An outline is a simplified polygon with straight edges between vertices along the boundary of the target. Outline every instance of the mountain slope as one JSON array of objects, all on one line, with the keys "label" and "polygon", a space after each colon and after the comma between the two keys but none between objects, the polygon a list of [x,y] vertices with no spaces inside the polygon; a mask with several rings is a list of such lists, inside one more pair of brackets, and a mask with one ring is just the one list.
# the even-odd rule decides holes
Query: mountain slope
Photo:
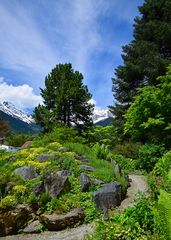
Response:
[{"label": "mountain slope", "polygon": [[10,126],[12,131],[30,133],[32,133],[38,130],[39,129],[36,125],[32,117],[22,111],[17,109],[12,103],[6,102],[0,102],[0,118],[8,122]]},{"label": "mountain slope", "polygon": [[108,117],[108,118],[100,120],[95,123],[94,124],[95,128],[97,126],[103,126],[103,127],[107,126],[111,126],[112,124],[112,117]]},{"label": "mountain slope", "polygon": [[94,126],[108,126],[112,124],[112,115],[108,109],[98,109],[98,108],[94,110],[93,116],[93,120]]}]

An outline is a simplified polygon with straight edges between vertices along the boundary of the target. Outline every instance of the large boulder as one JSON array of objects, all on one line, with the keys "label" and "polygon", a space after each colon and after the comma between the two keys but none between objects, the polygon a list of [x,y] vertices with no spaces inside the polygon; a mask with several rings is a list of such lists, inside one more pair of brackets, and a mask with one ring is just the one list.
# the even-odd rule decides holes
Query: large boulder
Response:
[{"label": "large boulder", "polygon": [[53,154],[41,154],[43,155],[39,155],[37,158],[38,161],[40,162],[44,162],[49,160],[53,160],[59,157],[57,156],[59,155]]},{"label": "large boulder", "polygon": [[81,192],[85,192],[88,191],[91,185],[91,181],[90,177],[86,174],[85,173],[81,173],[80,180],[81,188]]},{"label": "large boulder", "polygon": [[15,169],[14,173],[17,175],[19,175],[21,178],[30,180],[36,178],[38,176],[36,172],[35,171],[33,166],[25,166]]},{"label": "large boulder", "polygon": [[107,184],[106,184],[101,188],[95,192],[94,191],[93,198],[96,206],[100,211],[104,211],[105,209],[109,209],[113,207],[119,206],[121,204],[122,198],[122,188],[120,184],[121,183],[115,182]]},{"label": "large boulder", "polygon": [[68,170],[60,170],[62,171],[58,171],[57,174],[60,176],[71,176],[72,175],[72,171]]},{"label": "large boulder", "polygon": [[49,193],[49,195],[53,198],[58,196],[63,192],[69,192],[71,187],[71,185],[69,181],[67,176],[59,176],[58,173],[48,173],[45,175],[44,182],[45,191]]},{"label": "large boulder", "polygon": [[96,170],[94,167],[86,165],[79,165],[80,170],[83,170],[92,172]]},{"label": "large boulder", "polygon": [[19,205],[9,210],[1,208],[0,209],[0,236],[2,236],[16,234],[18,233],[18,230],[25,226],[26,223],[31,219],[32,219],[32,211],[28,206],[24,205]]},{"label": "large boulder", "polygon": [[83,223],[85,215],[82,209],[78,208],[79,209],[74,209],[74,210],[64,215],[55,215],[57,214],[48,215],[42,214],[40,217],[40,221],[48,230],[53,231],[57,231],[68,228],[69,227],[73,227],[76,225],[80,225]]},{"label": "large boulder", "polygon": [[42,230],[42,224],[37,220],[33,221],[33,222],[28,224],[23,230],[23,233],[40,233]]}]

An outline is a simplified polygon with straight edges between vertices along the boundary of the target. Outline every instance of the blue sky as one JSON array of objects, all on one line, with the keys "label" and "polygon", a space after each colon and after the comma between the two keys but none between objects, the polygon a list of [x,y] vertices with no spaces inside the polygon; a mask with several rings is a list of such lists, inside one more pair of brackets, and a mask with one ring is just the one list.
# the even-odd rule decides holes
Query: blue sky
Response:
[{"label": "blue sky", "polygon": [[89,90],[92,94],[95,101],[98,107],[105,108],[109,105],[113,104],[112,87],[112,83],[111,79],[114,75],[114,70],[118,65],[122,63],[121,56],[122,51],[121,46],[129,43],[132,38],[133,24],[134,17],[138,15],[138,6],[142,5],[143,0],[43,0],[1,0],[0,5],[0,100],[6,100],[11,101],[19,107],[23,109],[30,109],[37,105],[41,101],[39,88],[44,86],[44,78],[56,64],[61,63],[71,62],[74,69],[83,73],[84,77],[84,83],[88,85]]}]

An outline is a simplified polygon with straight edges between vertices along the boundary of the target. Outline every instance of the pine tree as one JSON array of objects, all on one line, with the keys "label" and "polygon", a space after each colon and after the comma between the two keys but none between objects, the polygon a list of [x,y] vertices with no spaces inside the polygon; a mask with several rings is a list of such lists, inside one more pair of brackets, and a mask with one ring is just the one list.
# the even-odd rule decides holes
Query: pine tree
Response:
[{"label": "pine tree", "polygon": [[113,83],[113,92],[116,104],[110,108],[115,117],[114,124],[118,126],[122,130],[123,128],[124,118],[123,116],[131,104],[133,100],[137,93],[137,89],[143,87],[147,85],[158,85],[157,77],[166,73],[166,69],[171,61],[171,0],[145,0],[144,4],[139,9],[141,16],[135,18],[134,29],[134,37],[133,41],[129,44],[123,47],[123,54],[122,56],[124,64],[123,66],[118,66],[114,73],[116,77],[112,79]]},{"label": "pine tree", "polygon": [[87,86],[83,85],[83,75],[77,71],[74,71],[71,64],[59,64],[53,69],[52,69],[51,73],[46,76],[45,81],[45,88],[41,90],[41,95],[44,101],[44,104],[39,106],[35,108],[34,114],[35,118],[40,125],[47,131],[51,130],[57,123],[63,123],[69,127],[72,125],[76,126],[77,128],[81,126],[88,126],[92,121],[91,117],[93,108],[93,105],[90,104],[89,101],[92,97],[88,90]]}]

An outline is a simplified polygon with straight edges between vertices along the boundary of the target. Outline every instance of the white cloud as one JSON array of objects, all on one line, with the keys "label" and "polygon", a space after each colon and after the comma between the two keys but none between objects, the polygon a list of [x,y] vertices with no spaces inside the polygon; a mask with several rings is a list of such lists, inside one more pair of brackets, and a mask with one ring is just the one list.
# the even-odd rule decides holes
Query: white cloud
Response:
[{"label": "white cloud", "polygon": [[[42,103],[42,99],[41,96],[35,95],[33,91],[33,88],[26,84],[18,86],[13,86],[12,84],[8,85],[4,80],[2,81],[0,81],[0,101],[8,101],[13,103],[18,108],[23,110],[27,108],[33,108],[39,104],[40,103]],[[1,76],[0,79],[3,79]]]}]

